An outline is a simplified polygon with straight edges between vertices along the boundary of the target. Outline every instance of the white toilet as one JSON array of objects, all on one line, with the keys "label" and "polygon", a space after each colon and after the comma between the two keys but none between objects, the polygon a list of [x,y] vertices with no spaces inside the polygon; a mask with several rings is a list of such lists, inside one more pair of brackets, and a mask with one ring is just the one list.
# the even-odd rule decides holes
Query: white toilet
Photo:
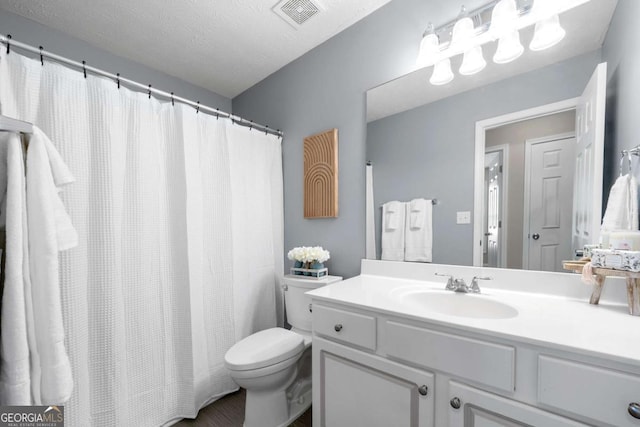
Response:
[{"label": "white toilet", "polygon": [[292,325],[292,329],[274,328],[263,330],[241,340],[228,350],[225,356],[225,365],[234,381],[241,387],[246,389],[246,401],[244,427],[274,427],[287,426],[302,414],[311,404],[311,328],[312,317],[310,304],[312,300],[303,293],[322,286],[339,281],[342,277],[330,276],[319,280],[309,279],[302,279],[295,276],[285,276],[283,283],[287,321]]}]

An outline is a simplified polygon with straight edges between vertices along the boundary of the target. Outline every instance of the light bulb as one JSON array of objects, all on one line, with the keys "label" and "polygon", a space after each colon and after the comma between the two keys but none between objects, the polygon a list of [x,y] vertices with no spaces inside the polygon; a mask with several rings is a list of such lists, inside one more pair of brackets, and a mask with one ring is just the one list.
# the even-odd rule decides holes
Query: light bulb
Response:
[{"label": "light bulb", "polygon": [[522,55],[524,51],[524,48],[521,43],[518,30],[514,30],[498,39],[498,44],[496,52],[493,58],[493,61],[498,64],[504,64],[513,61]]},{"label": "light bulb", "polygon": [[566,31],[561,26],[559,22],[559,15],[554,15],[549,18],[544,19],[536,23],[534,35],[529,47],[533,51],[540,51],[552,47],[561,41],[566,36]]},{"label": "light bulb", "polygon": [[483,56],[482,47],[480,46],[476,46],[465,52],[463,57],[463,61],[458,72],[462,75],[471,75],[475,74],[479,72],[485,68],[487,64]]}]

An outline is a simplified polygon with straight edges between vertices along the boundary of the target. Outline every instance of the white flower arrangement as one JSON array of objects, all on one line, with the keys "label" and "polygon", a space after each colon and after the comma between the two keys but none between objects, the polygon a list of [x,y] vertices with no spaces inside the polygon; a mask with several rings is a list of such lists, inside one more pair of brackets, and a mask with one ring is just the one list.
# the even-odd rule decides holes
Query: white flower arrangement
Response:
[{"label": "white flower arrangement", "polygon": [[304,263],[310,263],[314,262],[323,263],[330,259],[330,251],[324,250],[321,246],[311,247],[303,247],[294,248],[288,252],[288,259],[298,261]]}]

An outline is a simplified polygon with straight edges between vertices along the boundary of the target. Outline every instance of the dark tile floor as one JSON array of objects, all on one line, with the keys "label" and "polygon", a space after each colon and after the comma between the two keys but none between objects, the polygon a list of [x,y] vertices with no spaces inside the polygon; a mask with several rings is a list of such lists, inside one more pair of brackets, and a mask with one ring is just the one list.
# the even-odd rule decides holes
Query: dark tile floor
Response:
[{"label": "dark tile floor", "polygon": [[[174,425],[178,427],[242,427],[244,417],[245,395],[245,389],[240,389],[239,391],[230,394],[201,409],[196,419],[185,419]],[[312,422],[311,407],[304,414],[293,423],[290,427],[312,427]]]}]

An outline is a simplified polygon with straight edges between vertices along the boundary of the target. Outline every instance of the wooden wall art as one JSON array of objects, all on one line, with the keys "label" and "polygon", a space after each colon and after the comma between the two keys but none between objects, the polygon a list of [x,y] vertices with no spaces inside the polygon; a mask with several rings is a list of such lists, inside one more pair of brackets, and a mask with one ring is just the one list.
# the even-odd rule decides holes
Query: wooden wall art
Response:
[{"label": "wooden wall art", "polygon": [[338,129],[330,130],[304,138],[304,218],[329,218],[338,216]]}]

